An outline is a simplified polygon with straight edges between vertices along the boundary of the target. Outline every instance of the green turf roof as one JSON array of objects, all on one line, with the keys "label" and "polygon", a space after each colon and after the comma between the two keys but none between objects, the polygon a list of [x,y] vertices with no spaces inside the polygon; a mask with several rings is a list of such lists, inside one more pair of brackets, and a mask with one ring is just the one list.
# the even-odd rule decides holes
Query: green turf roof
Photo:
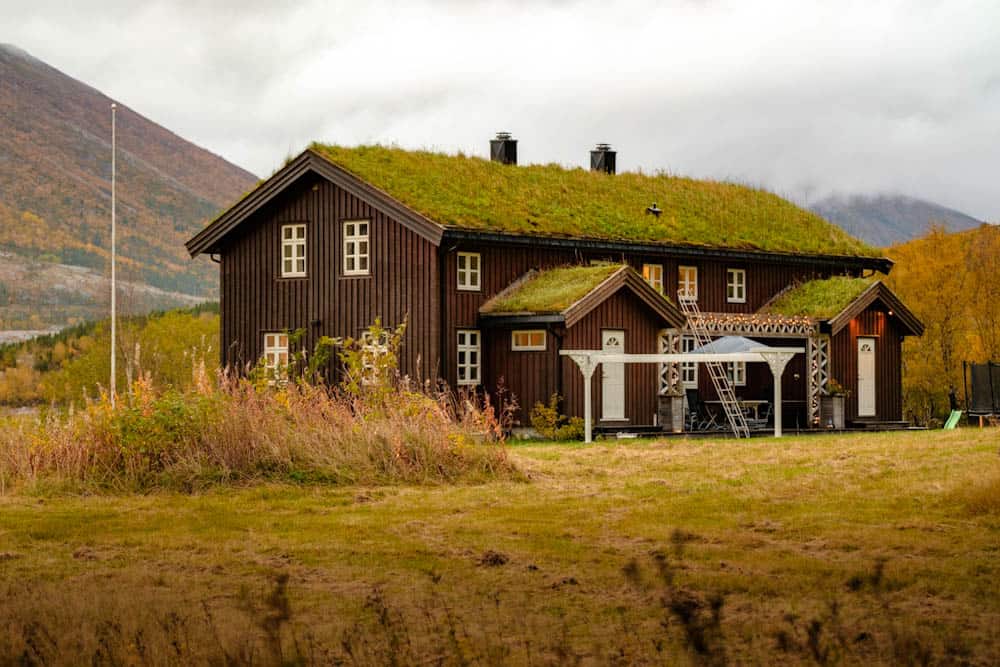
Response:
[{"label": "green turf roof", "polygon": [[841,312],[876,281],[870,278],[852,278],[843,276],[805,282],[793,287],[765,306],[761,312],[791,316],[804,316],[819,319],[828,319],[834,317]]},{"label": "green turf roof", "polygon": [[549,269],[531,274],[523,281],[515,284],[486,303],[480,311],[486,314],[505,314],[520,313],[524,314],[561,313],[582,298],[607,279],[627,265],[619,264],[600,264],[591,266],[568,266]]},{"label": "green turf roof", "polygon": [[[508,166],[475,157],[376,146],[344,147],[314,143],[310,149],[444,227],[530,235],[563,236],[609,240],[809,254],[880,257],[882,253],[858,240],[818,216],[768,191],[735,184],[662,175],[623,173],[612,176],[579,168],[569,169],[556,165]],[[663,212],[658,218],[645,211],[654,201]]]}]

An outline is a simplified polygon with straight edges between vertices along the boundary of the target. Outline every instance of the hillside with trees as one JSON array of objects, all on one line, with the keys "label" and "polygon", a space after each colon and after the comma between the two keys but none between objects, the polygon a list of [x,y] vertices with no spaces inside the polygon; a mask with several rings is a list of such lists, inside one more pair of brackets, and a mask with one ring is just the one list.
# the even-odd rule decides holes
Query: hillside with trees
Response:
[{"label": "hillside with trees", "polygon": [[[110,338],[109,319],[86,322],[24,342],[0,345],[0,406],[20,406],[44,404],[69,405],[87,398],[94,399],[107,388],[110,372]],[[119,321],[117,340],[117,382],[119,387],[128,388],[137,378],[148,376],[163,388],[182,390],[189,388],[197,365],[203,365],[212,371],[218,360],[219,317],[217,304],[201,304],[193,307],[124,318]]]},{"label": "hillside with trees", "polygon": [[[0,45],[0,272],[0,320],[20,317],[4,309],[13,306],[35,310],[46,326],[66,324],[76,318],[94,319],[104,315],[104,302],[87,296],[97,278],[108,271],[109,255],[111,98],[12,46]],[[215,268],[208,259],[189,260],[182,243],[208,220],[255,184],[256,176],[174,134],[118,102],[118,245],[121,278],[170,293],[213,297],[218,287]],[[36,272],[18,272],[1,268],[30,262],[82,267],[91,271],[80,276],[83,294],[36,294],[42,283]],[[59,309],[66,305],[74,306],[71,317]],[[184,299],[173,298],[173,305],[184,304]]]},{"label": "hillside with trees", "polygon": [[940,225],[932,227],[925,237],[889,248],[888,254],[896,263],[887,280],[889,285],[927,326],[923,337],[908,339],[904,346],[904,416],[921,421],[946,415],[949,408],[949,391],[954,390],[959,399],[963,399],[962,361],[1000,361],[1000,226],[984,224],[974,229],[950,234]]}]

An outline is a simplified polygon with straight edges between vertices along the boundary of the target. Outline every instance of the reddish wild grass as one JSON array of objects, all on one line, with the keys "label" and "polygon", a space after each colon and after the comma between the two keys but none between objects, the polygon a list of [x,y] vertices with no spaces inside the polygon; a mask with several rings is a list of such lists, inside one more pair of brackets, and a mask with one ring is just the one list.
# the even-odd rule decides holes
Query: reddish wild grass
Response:
[{"label": "reddish wild grass", "polygon": [[216,483],[276,479],[333,483],[432,483],[480,480],[517,474],[507,456],[495,411],[491,405],[416,392],[400,381],[391,393],[352,395],[329,387],[295,382],[276,390],[244,379],[223,377],[216,387],[204,381],[188,392],[156,392],[148,381],[136,383],[131,394],[112,409],[107,399],[87,404],[81,411],[16,422],[0,434],[0,492],[41,485],[137,490],[160,488],[192,490]]}]

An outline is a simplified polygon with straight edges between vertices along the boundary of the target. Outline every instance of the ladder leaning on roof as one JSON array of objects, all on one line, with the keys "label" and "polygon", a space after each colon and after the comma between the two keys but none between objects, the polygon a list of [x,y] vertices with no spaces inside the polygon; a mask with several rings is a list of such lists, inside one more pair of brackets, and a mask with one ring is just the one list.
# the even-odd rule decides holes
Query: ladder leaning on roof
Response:
[{"label": "ladder leaning on roof", "polygon": [[[721,361],[707,361],[703,363],[707,366],[712,382],[733,432],[736,437],[749,437],[750,432],[746,417],[736,396],[728,374]],[[682,288],[678,293],[678,300],[682,311],[687,318],[690,329],[699,348],[711,343],[712,341],[695,299],[689,295]]]}]

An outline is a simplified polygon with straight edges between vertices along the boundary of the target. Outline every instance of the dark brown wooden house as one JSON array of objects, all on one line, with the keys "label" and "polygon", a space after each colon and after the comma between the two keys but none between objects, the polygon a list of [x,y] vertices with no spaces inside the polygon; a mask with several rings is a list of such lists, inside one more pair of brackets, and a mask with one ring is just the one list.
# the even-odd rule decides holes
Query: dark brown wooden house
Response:
[{"label": "dark brown wooden house", "polygon": [[[378,317],[386,326],[408,321],[401,356],[402,371],[413,377],[442,381],[455,388],[506,389],[519,400],[522,421],[533,404],[560,394],[567,415],[582,414],[582,380],[561,349],[601,349],[640,353],[686,352],[693,346],[689,322],[675,304],[679,292],[694,299],[712,336],[741,335],[769,344],[799,345],[808,351],[791,362],[782,380],[788,421],[804,427],[821,423],[820,403],[834,379],[849,392],[848,420],[888,422],[901,420],[901,346],[905,336],[921,334],[921,324],[876,277],[889,272],[892,262],[822,219],[770,193],[737,185],[657,175],[614,174],[614,153],[604,145],[592,152],[592,170],[516,165],[516,141],[500,135],[491,144],[492,160],[382,147],[311,146],[218,217],[186,244],[191,254],[209,253],[221,266],[222,364],[241,367],[263,359],[274,365],[288,353],[288,331],[305,330],[300,344],[310,348],[320,336],[357,337]],[[654,424],[659,397],[694,388],[711,401],[712,387],[696,364],[608,368],[593,379],[594,414],[605,424],[624,428]],[[771,379],[765,370],[733,365],[729,379],[743,398],[769,397]]]}]

